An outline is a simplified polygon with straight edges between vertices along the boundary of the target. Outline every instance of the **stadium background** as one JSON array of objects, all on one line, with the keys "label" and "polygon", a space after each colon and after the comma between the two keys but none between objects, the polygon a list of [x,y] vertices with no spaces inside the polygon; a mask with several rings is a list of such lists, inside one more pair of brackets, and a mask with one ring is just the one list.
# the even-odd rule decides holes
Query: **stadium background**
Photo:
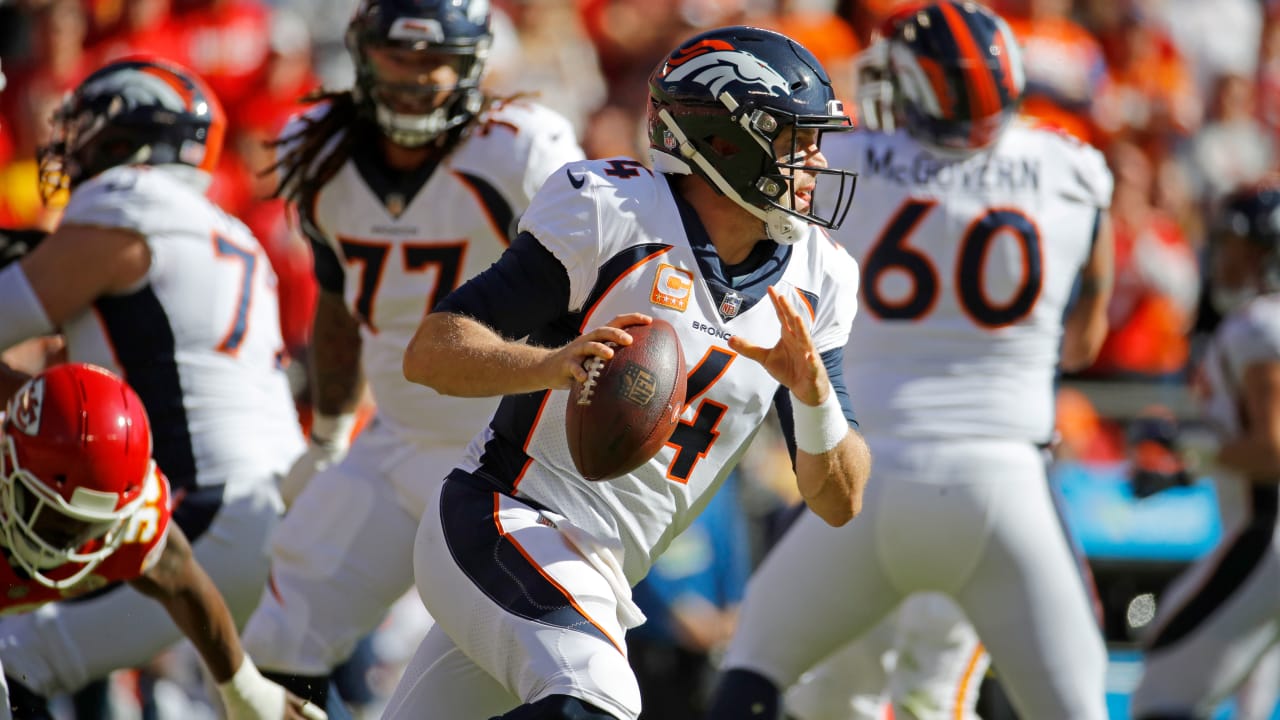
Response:
[{"label": "stadium background", "polygon": [[[1159,592],[1174,573],[1216,543],[1219,531],[1212,489],[1194,463],[1212,449],[1212,438],[1197,422],[1191,389],[1198,350],[1218,319],[1202,300],[1207,218],[1227,189],[1275,171],[1280,125],[1280,2],[1261,0],[992,0],[1024,43],[1029,87],[1022,110],[1103,150],[1116,180],[1112,211],[1116,227],[1117,275],[1110,334],[1095,367],[1062,381],[1054,475],[1068,521],[1098,581],[1113,663],[1109,683],[1114,718],[1121,718],[1139,664],[1134,639],[1153,615]],[[219,94],[230,118],[228,144],[211,193],[221,205],[244,220],[267,246],[281,278],[282,318],[297,369],[304,363],[313,297],[308,246],[290,234],[281,202],[265,199],[273,180],[257,174],[270,157],[261,144],[275,134],[309,88],[346,86],[353,76],[342,37],[354,0],[0,0],[0,65],[9,83],[0,98],[0,228],[53,227],[58,215],[39,203],[34,149],[47,137],[47,117],[63,93],[101,63],[137,51],[169,57],[201,73]],[[705,27],[740,22],[770,27],[798,38],[825,62],[846,101],[854,99],[856,57],[892,0],[494,0],[496,37],[486,83],[493,94],[529,93],[570,117],[589,156],[644,155],[641,125],[646,78],[655,61],[679,39]],[[654,637],[712,658],[730,624],[740,565],[757,560],[773,523],[789,501],[786,463],[775,446],[762,442],[742,471],[728,516],[754,539],[722,557],[690,539],[658,579],[670,585],[655,603],[680,591],[682,581],[723,609],[721,629],[695,641],[675,630]],[[208,717],[192,655],[180,649],[140,673],[122,673],[100,689],[120,717]],[[362,648],[361,661],[351,665],[351,691],[371,718],[414,645],[423,620],[409,596]],[[1134,429],[1176,420],[1194,484],[1137,500],[1127,481],[1134,463]],[[34,345],[6,355],[10,362],[37,366],[56,346]],[[295,372],[300,405],[306,410],[305,372]],[[73,701],[63,698],[58,708],[67,715]],[[717,579],[698,588],[698,577]]]}]

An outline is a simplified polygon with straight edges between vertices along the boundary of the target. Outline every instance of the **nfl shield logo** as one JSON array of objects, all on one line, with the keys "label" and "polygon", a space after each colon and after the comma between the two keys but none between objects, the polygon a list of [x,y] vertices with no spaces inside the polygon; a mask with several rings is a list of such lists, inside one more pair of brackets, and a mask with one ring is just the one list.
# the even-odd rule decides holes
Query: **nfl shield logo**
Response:
[{"label": "nfl shield logo", "polygon": [[734,291],[728,291],[724,296],[719,307],[719,311],[723,318],[728,319],[736,316],[740,309],[743,298],[740,294]]}]

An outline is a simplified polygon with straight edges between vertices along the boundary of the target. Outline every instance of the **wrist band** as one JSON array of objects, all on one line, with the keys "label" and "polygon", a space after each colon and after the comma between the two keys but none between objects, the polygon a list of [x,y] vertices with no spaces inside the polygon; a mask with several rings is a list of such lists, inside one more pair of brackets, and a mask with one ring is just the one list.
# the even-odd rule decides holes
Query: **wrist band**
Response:
[{"label": "wrist band", "polygon": [[227,708],[229,717],[282,717],[286,700],[284,689],[263,677],[246,653],[239,668],[229,680],[217,686]]},{"label": "wrist band", "polygon": [[792,404],[796,445],[799,450],[814,455],[824,454],[837,446],[844,438],[848,432],[849,426],[833,387],[828,393],[826,400],[820,406],[811,406],[802,402],[792,393]]},{"label": "wrist band", "polygon": [[356,414],[348,413],[334,416],[317,414],[313,416],[311,431],[311,440],[313,444],[319,444],[338,445],[344,448],[350,444],[351,435],[356,423]]}]

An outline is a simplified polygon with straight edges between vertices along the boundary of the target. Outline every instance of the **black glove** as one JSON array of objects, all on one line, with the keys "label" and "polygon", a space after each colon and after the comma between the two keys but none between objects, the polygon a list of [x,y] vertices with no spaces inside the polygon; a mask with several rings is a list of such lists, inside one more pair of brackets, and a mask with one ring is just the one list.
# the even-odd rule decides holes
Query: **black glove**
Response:
[{"label": "black glove", "polygon": [[1135,497],[1142,499],[1172,487],[1189,486],[1192,480],[1185,466],[1177,440],[1179,432],[1176,420],[1165,411],[1146,412],[1130,422],[1127,434],[1127,448],[1130,461],[1129,477]]},{"label": "black glove", "polygon": [[30,229],[20,230],[0,228],[0,269],[20,259],[32,250],[48,234],[41,230]]}]

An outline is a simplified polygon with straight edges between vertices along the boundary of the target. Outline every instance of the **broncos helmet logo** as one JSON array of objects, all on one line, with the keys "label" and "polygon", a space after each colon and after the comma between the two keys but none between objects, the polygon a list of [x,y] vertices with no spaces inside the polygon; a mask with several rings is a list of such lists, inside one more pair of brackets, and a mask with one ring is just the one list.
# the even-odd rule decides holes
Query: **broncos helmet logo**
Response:
[{"label": "broncos helmet logo", "polygon": [[717,42],[714,50],[701,44],[681,50],[682,59],[669,61],[666,76],[667,80],[676,82],[687,80],[707,86],[714,96],[719,96],[725,87],[732,83],[764,86],[771,94],[791,95],[788,83],[777,71],[752,54],[731,48],[727,43]]}]

